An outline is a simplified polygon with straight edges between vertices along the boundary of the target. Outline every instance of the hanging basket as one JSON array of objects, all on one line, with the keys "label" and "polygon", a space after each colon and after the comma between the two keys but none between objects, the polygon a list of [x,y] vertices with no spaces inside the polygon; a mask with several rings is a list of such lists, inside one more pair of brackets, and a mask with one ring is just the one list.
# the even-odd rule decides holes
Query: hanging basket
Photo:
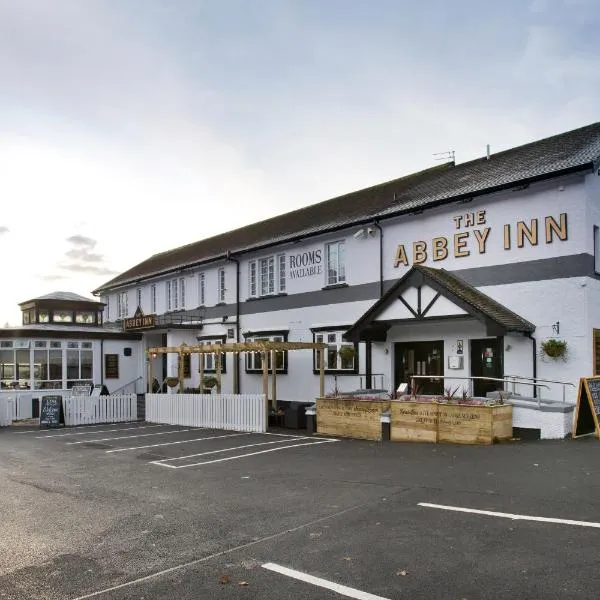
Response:
[{"label": "hanging basket", "polygon": [[338,351],[340,358],[345,361],[349,361],[355,359],[357,354],[356,350],[354,346],[346,345],[341,347]]},{"label": "hanging basket", "polygon": [[218,382],[216,377],[212,376],[205,376],[202,381],[202,387],[207,389],[211,389],[215,387],[216,386]]},{"label": "hanging basket", "polygon": [[560,358],[561,359],[566,360],[568,350],[566,341],[552,338],[546,340],[541,343],[541,351],[543,356],[555,360]]},{"label": "hanging basket", "polygon": [[179,381],[180,380],[176,377],[167,377],[166,382],[168,387],[173,388],[178,385]]}]

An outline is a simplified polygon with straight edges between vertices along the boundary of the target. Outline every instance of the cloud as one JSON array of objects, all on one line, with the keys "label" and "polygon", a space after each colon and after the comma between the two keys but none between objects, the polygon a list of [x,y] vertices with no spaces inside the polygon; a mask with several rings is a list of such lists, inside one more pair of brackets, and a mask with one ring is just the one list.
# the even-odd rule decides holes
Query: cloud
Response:
[{"label": "cloud", "polygon": [[43,275],[39,276],[39,279],[50,282],[63,280],[68,278],[67,276],[58,274],[46,274],[48,275]]},{"label": "cloud", "polygon": [[108,276],[117,274],[117,272],[112,270],[108,268],[91,265],[82,264],[74,263],[68,264],[62,264],[58,265],[60,269],[71,272],[76,273],[85,273],[97,275],[103,275]]},{"label": "cloud", "polygon": [[72,235],[65,240],[73,245],[84,246],[90,248],[96,247],[97,241],[89,237],[81,235]]},{"label": "cloud", "polygon": [[9,232],[9,228],[5,226],[0,226],[0,235],[5,234]]}]

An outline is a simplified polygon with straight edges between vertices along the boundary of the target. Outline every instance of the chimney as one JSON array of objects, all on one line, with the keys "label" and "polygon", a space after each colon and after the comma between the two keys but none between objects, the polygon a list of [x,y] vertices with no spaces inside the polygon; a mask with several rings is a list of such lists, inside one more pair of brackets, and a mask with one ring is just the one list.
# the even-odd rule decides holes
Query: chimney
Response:
[{"label": "chimney", "polygon": [[487,144],[486,149],[486,154],[487,160],[490,160],[490,144]]}]

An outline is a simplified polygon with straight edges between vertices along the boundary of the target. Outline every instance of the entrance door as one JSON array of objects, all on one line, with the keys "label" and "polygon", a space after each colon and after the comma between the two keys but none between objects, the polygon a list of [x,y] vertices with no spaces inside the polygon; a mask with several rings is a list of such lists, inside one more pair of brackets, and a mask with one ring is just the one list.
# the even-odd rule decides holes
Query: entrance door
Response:
[{"label": "entrance door", "polygon": [[414,379],[414,391],[419,394],[430,395],[442,395],[444,386],[443,380],[436,376],[444,376],[443,341],[429,341],[427,342],[408,342],[395,344],[395,389],[403,382],[410,384],[410,375],[431,375],[432,378]]},{"label": "entrance door", "polygon": [[[487,339],[474,339],[470,341],[470,351],[471,377],[484,377],[503,378],[503,338],[489,338]],[[498,381],[477,380],[473,380],[473,395],[483,397],[489,392],[503,389],[503,383]]]}]

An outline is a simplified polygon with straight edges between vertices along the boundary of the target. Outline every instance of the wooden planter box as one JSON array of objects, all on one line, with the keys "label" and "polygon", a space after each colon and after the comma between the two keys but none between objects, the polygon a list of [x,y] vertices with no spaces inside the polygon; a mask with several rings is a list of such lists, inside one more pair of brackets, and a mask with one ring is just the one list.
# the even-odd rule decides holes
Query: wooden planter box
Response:
[{"label": "wooden planter box", "polygon": [[381,415],[390,408],[390,400],[372,400],[352,398],[317,398],[317,434],[381,441],[382,437]]},{"label": "wooden planter box", "polygon": [[497,441],[506,440],[512,438],[512,405],[487,406],[483,405],[464,405],[397,401],[391,403],[390,436],[391,441],[413,441],[438,443],[483,444],[492,444]]}]

